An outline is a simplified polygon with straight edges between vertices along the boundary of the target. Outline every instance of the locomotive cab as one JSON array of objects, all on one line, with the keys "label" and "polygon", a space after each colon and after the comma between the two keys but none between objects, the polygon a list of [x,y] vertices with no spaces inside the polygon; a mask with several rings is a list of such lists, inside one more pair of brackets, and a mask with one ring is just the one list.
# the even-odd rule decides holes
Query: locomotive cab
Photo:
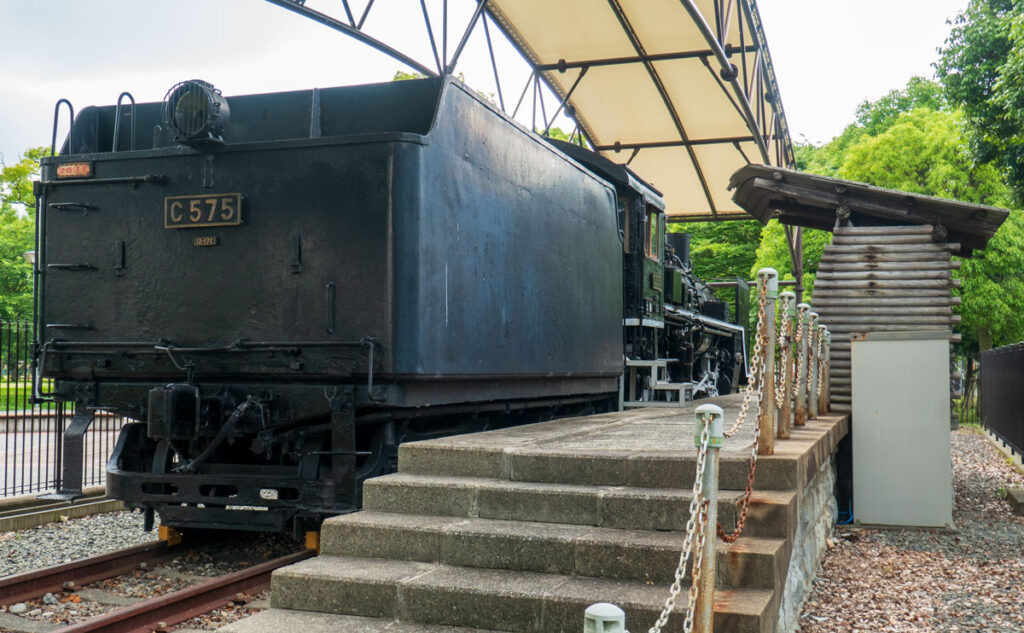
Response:
[{"label": "locomotive cab", "polygon": [[623,256],[623,368],[619,397],[620,407],[649,406],[678,406],[695,398],[729,394],[733,388],[743,355],[744,327],[729,322],[728,304],[717,300],[709,287],[693,275],[688,262],[688,244],[679,255],[672,243],[682,246],[684,239],[671,239],[684,234],[667,234],[667,219],[661,194],[626,167],[573,144],[552,140],[552,144],[616,186],[620,234]]}]

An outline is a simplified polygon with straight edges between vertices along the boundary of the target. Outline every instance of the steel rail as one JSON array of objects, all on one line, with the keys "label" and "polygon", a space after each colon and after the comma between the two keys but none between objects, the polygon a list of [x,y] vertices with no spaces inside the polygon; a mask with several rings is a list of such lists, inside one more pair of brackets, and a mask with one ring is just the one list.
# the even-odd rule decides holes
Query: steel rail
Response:
[{"label": "steel rail", "polygon": [[[43,511],[77,507],[84,505],[90,505],[108,500],[103,492],[86,494],[78,500],[74,505],[59,501],[32,499],[29,503],[20,504],[5,508],[0,507],[0,519],[4,519],[37,513]],[[39,417],[55,417],[55,414]]]},{"label": "steel rail", "polygon": [[149,563],[167,560],[181,554],[183,550],[181,546],[168,546],[166,541],[157,541],[97,556],[6,577],[0,579],[0,604],[9,604],[40,596],[46,593],[61,591],[71,583],[78,586],[113,577],[134,570],[143,562]]},{"label": "steel rail", "polygon": [[158,623],[171,626],[212,610],[224,604],[238,593],[251,594],[269,588],[272,572],[278,568],[315,556],[314,550],[306,550],[278,558],[189,587],[144,601],[61,629],[61,633],[85,633],[101,631],[105,633],[147,633]]}]

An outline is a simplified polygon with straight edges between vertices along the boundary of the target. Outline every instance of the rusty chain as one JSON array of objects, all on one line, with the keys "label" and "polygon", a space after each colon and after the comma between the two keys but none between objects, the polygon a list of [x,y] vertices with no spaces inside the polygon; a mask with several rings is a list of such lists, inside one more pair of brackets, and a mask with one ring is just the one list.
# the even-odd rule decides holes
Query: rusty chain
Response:
[{"label": "rusty chain", "polygon": [[703,499],[700,508],[700,513],[698,524],[696,551],[693,562],[691,584],[688,595],[688,605],[683,628],[684,633],[692,632],[696,603],[699,592],[699,582],[703,572],[703,553],[706,542],[706,536],[704,528],[707,524],[710,499]]},{"label": "rusty chain", "polygon": [[789,341],[788,330],[786,323],[789,317],[788,314],[790,301],[791,297],[787,294],[781,295],[780,318],[778,341],[778,345],[780,352],[779,367],[777,371],[776,384],[776,403],[780,404],[787,395],[784,392],[785,386],[784,382],[786,369],[791,352]]},{"label": "rusty chain", "polygon": [[798,391],[801,387],[800,376],[804,363],[804,355],[800,352],[799,348],[803,341],[803,329],[805,317],[809,311],[809,307],[798,307],[798,311],[795,336],[793,345],[795,356],[795,367],[793,383],[794,392]]},{"label": "rusty chain", "polygon": [[[703,479],[710,437],[710,424],[706,424],[701,434],[696,467],[696,475],[692,491],[693,495],[689,508],[689,517],[686,527],[686,537],[668,597],[658,618],[647,633],[660,633],[675,607],[676,600],[681,592],[687,566],[696,540],[700,541],[700,547],[695,557],[694,564],[702,563],[702,547],[706,537],[703,533],[707,522],[707,504],[703,497]],[[687,614],[684,624],[684,633],[690,633],[696,604],[696,590],[698,574],[691,586],[688,598]]]},{"label": "rusty chain", "polygon": [[[752,495],[757,463],[757,453],[759,445],[759,433],[755,432],[751,450],[746,489],[741,502],[740,513],[736,528],[730,535],[726,533],[720,523],[716,526],[717,534],[724,542],[731,543],[735,542],[743,531]],[[763,375],[764,367],[764,358],[767,352],[767,339],[764,322],[766,299],[766,283],[762,288],[759,300],[759,305],[757,333],[757,340],[754,359],[758,363],[757,371],[754,376],[757,380],[756,390],[759,391],[763,385],[760,379]],[[748,380],[748,393],[741,408],[740,415],[745,415],[750,396],[755,389],[751,388],[754,382]],[[739,418],[728,433],[724,433],[727,437],[735,433],[743,421]],[[763,400],[759,393],[757,405],[757,418],[761,415]],[[785,304],[788,312],[788,297],[785,297]]]},{"label": "rusty chain", "polygon": [[749,411],[750,404],[756,394],[758,398],[758,417],[760,413],[760,393],[765,365],[765,357],[767,353],[767,338],[765,334],[765,319],[767,299],[767,281],[763,284],[759,283],[758,316],[753,354],[751,361],[751,369],[742,404],[736,419],[732,426],[722,434],[727,438],[736,434],[743,424]]},{"label": "rusty chain", "polygon": [[725,543],[734,543],[742,533],[748,513],[750,501],[752,495],[757,463],[757,452],[759,444],[759,434],[755,434],[754,440],[750,456],[750,464],[747,479],[747,484],[744,495],[740,502],[740,511],[736,526],[731,534],[727,534],[720,522],[717,526],[717,534]]}]

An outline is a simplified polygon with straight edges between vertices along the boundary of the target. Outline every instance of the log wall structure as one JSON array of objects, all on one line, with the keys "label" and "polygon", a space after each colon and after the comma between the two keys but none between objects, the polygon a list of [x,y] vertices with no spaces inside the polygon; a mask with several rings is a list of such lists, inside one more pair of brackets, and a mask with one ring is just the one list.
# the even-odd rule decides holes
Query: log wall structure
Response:
[{"label": "log wall structure", "polygon": [[[930,225],[839,227],[833,229],[833,242],[825,248],[814,285],[813,308],[832,333],[830,388],[831,406],[836,411],[851,411],[851,336],[857,333],[880,331],[918,331],[953,330],[961,318],[952,311],[961,298],[952,296],[952,289],[959,286],[959,280],[952,278],[951,271],[960,267],[960,262],[951,260],[951,255],[960,248],[959,244],[940,241],[942,233]],[[959,341],[959,334],[951,334],[951,342]]]}]

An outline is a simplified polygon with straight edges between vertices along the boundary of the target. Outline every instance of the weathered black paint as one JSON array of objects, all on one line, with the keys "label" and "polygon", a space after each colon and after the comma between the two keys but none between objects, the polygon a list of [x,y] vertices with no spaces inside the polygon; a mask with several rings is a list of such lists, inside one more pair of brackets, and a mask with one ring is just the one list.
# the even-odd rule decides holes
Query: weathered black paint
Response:
[{"label": "weathered black paint", "polygon": [[[458,82],[449,78],[230,98],[231,119],[215,152],[174,146],[158,118],[159,104],[138,104],[136,150],[111,153],[114,108],[88,108],[80,114],[62,157],[43,161],[40,226],[38,324],[43,375],[54,378],[57,397],[122,413],[149,424],[127,427],[108,466],[110,489],[129,504],[156,507],[167,524],[223,526],[239,520],[250,528],[279,529],[295,516],[323,517],[358,505],[358,480],[390,469],[397,442],[481,427],[475,416],[406,424],[427,406],[454,413],[466,402],[488,402],[481,412],[535,398],[578,403],[613,395],[622,366],[623,265],[614,188],[492,107]],[[234,193],[242,194],[241,225],[165,228],[165,198]],[[56,166],[81,160],[93,163],[93,179],[58,181]],[[198,422],[175,399],[194,384],[200,392]],[[263,505],[269,511],[246,519],[228,505]],[[289,492],[272,501],[259,495],[266,487]],[[359,422],[383,414],[400,425]],[[129,147],[128,125],[120,126],[119,148]]]}]

